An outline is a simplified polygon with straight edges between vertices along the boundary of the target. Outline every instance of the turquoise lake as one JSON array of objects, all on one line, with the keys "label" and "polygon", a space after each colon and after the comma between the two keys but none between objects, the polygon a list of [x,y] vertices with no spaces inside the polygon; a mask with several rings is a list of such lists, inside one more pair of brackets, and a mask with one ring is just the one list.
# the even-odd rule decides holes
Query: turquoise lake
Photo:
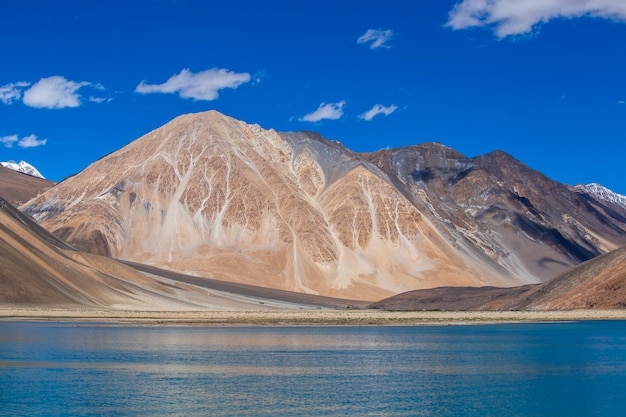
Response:
[{"label": "turquoise lake", "polygon": [[0,415],[5,416],[591,416],[626,416],[626,321],[403,327],[207,327],[143,326],[94,323],[0,322]]}]

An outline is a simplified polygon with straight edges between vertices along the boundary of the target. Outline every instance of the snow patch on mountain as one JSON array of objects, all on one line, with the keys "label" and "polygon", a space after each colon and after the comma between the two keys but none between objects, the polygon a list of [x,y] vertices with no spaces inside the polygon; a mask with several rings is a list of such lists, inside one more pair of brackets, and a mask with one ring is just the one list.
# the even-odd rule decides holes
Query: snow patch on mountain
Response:
[{"label": "snow patch on mountain", "polygon": [[27,162],[22,160],[18,163],[12,161],[4,162],[0,162],[0,165],[13,170],[19,172],[36,177],[44,179],[46,178],[33,166]]},{"label": "snow patch on mountain", "polygon": [[601,200],[619,205],[622,207],[626,208],[626,196],[616,193],[606,187],[596,183],[592,183],[585,185],[581,184],[573,187],[575,191],[582,192],[586,193],[596,198]]}]

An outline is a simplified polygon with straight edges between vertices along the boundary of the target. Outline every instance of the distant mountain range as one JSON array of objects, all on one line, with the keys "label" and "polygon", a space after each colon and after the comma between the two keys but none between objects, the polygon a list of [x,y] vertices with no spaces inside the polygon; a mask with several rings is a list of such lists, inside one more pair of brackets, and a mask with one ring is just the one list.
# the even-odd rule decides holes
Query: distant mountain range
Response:
[{"label": "distant mountain range", "polygon": [[36,177],[40,178],[45,179],[43,175],[32,165],[27,162],[22,160],[18,163],[10,161],[11,162],[0,162],[0,165],[13,170],[19,172]]},{"label": "distant mountain range", "polygon": [[397,310],[513,310],[598,309],[626,308],[626,247],[585,262],[547,283],[510,288],[480,287],[446,287],[408,292],[369,305],[356,301],[334,299],[216,281],[174,273],[139,264],[126,265],[106,257],[79,252],[45,230],[0,197],[0,305],[39,307],[94,307],[137,310],[222,310],[297,309],[318,307],[343,308],[367,308]]},{"label": "distant mountain range", "polygon": [[622,208],[626,208],[626,196],[618,194],[607,188],[599,184],[594,183],[586,185],[578,185],[571,188],[576,192],[583,194],[591,195],[597,199],[603,201],[607,203],[616,205]]},{"label": "distant mountain range", "polygon": [[20,208],[70,245],[86,252],[147,264],[178,272],[243,284],[320,295],[373,301],[412,290],[445,286],[490,286],[507,287],[545,282],[580,263],[626,245],[626,208],[619,196],[591,186],[568,187],[550,179],[500,151],[471,159],[441,144],[433,143],[371,153],[357,153],[311,132],[279,133],[211,112],[182,116],[98,161],[80,173],[61,182]]}]

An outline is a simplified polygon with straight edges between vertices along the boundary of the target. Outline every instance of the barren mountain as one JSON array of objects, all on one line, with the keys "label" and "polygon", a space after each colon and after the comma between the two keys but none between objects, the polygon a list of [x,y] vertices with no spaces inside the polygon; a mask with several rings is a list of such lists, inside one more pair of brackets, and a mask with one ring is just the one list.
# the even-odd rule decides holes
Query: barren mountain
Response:
[{"label": "barren mountain", "polygon": [[347,300],[332,299],[223,282],[206,280],[140,265],[127,266],[110,258],[77,251],[42,228],[30,218],[0,198],[0,305],[23,307],[90,307],[138,310],[251,310],[312,308],[319,306],[344,308],[348,306],[362,307],[363,303]]},{"label": "barren mountain", "polygon": [[526,277],[525,283],[545,281],[581,262],[626,245],[626,208],[611,207],[589,193],[577,192],[531,169],[504,152],[498,151],[471,159],[441,144],[432,143],[394,150],[386,150],[364,155],[367,159],[398,179],[398,187],[434,218],[433,222],[447,238],[466,250],[480,256],[485,254],[494,259],[507,270],[521,277]]},{"label": "barren mountain", "polygon": [[[148,292],[139,288],[139,284],[149,281],[145,276],[108,258],[87,254],[81,254],[43,229],[4,200],[0,198],[0,303],[13,304],[108,306],[124,303],[132,303],[133,295],[137,293],[137,300]],[[93,268],[93,264],[98,264],[100,268]]]},{"label": "barren mountain", "polygon": [[587,309],[626,309],[626,246],[585,262],[545,283],[509,288],[481,287],[444,287],[406,292],[372,304],[370,308],[394,310],[560,310]]},{"label": "barren mountain", "polygon": [[[626,213],[605,211],[592,196],[583,197],[501,154],[470,160],[439,143],[359,155],[314,133],[280,133],[244,123],[212,111],[180,117],[111,154],[24,205],[23,209],[56,235],[82,250],[209,278],[313,294],[372,300],[414,289],[441,286],[509,286],[541,282],[579,262],[626,244]],[[540,191],[529,189],[525,174],[543,182]]]},{"label": "barren mountain", "polygon": [[54,185],[53,182],[16,171],[12,169],[0,165],[0,196],[12,204],[19,205],[31,199]]}]

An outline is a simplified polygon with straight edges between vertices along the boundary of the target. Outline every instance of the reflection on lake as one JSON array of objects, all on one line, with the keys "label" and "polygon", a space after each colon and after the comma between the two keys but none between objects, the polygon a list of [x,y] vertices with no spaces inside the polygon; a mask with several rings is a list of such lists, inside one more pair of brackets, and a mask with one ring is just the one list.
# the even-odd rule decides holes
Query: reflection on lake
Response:
[{"label": "reflection on lake", "polygon": [[0,415],[84,415],[311,416],[444,416],[448,415],[489,416],[622,415],[623,390],[626,385],[626,321],[573,323],[414,327],[149,327],[80,323],[0,322]]}]

